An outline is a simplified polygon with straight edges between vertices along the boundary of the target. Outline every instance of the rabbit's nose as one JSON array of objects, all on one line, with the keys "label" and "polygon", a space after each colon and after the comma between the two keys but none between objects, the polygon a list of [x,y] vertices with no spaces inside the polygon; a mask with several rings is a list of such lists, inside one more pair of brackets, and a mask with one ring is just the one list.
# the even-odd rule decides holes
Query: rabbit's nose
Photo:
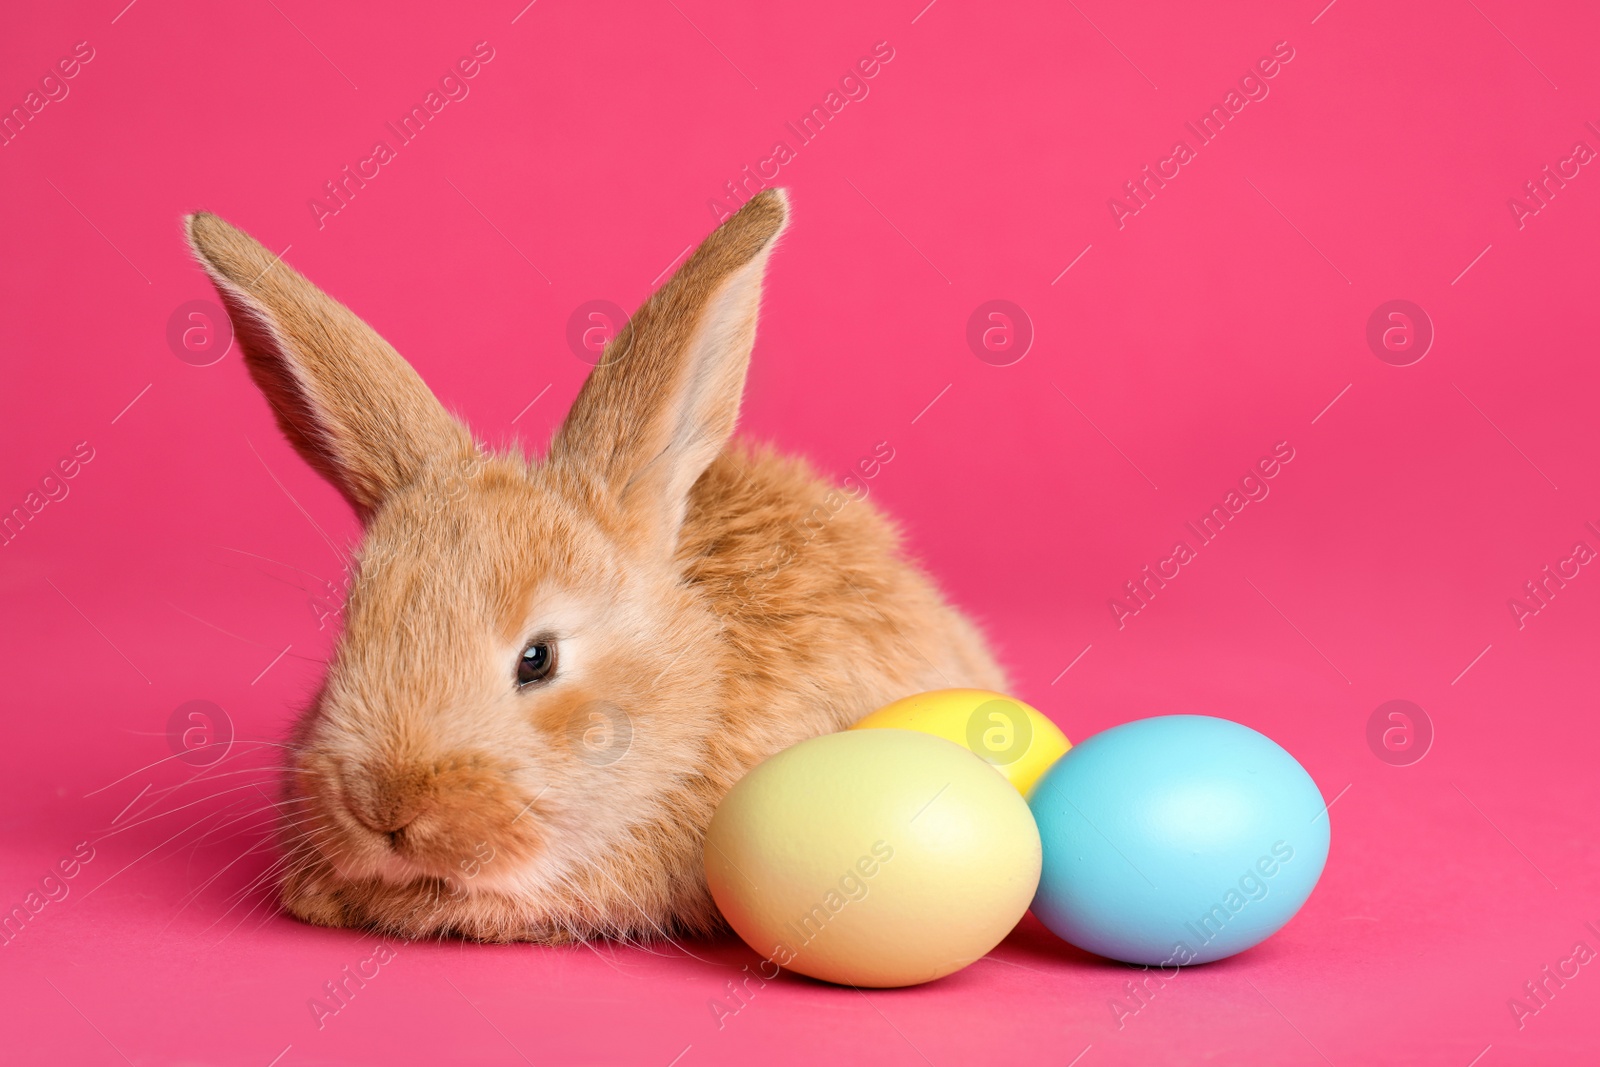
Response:
[{"label": "rabbit's nose", "polygon": [[431,800],[431,791],[425,773],[390,770],[369,770],[353,776],[346,782],[345,795],[346,807],[361,824],[377,833],[390,835],[391,839],[426,811]]}]

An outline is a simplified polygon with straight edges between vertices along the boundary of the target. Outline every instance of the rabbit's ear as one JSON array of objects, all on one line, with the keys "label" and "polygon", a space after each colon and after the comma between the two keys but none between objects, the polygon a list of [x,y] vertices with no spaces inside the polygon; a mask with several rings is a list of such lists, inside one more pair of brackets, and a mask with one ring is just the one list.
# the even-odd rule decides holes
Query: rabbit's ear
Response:
[{"label": "rabbit's ear", "polygon": [[551,446],[551,462],[570,465],[581,477],[598,480],[601,491],[613,496],[646,539],[669,554],[675,546],[691,487],[723,448],[735,428],[755,332],[763,276],[768,256],[788,217],[787,196],[781,189],[768,189],[754,197],[706,239],[667,283],[646,301],[604,351],[601,363],[592,371]]},{"label": "rabbit's ear", "polygon": [[213,214],[197,213],[186,218],[188,241],[214,283],[231,319],[249,371],[275,411],[280,427],[302,456],[329,479],[367,520],[391,492],[413,481],[425,466],[471,455],[473,444],[468,431],[448,414],[421,379],[390,345],[346,307],[332,299],[249,236]]}]

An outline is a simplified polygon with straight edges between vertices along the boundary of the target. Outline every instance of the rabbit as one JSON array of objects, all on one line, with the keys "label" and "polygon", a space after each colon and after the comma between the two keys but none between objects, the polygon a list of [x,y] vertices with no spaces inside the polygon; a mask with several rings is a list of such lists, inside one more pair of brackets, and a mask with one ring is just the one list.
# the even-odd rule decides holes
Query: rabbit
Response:
[{"label": "rabbit", "polygon": [[724,928],[704,878],[702,848],[713,809],[738,779],[765,758],[809,737],[843,729],[885,703],[922,690],[959,686],[1005,691],[1006,679],[980,633],[901,552],[898,529],[864,498],[818,515],[818,504],[838,492],[803,462],[734,439],[766,263],[789,217],[787,193],[769,188],[724,221],[610,341],[541,459],[488,451],[436,398],[412,368],[369,326],[247,235],[209,212],[185,217],[187,239],[231,317],[247,368],[293,447],[346,497],[364,526],[340,632],[322,684],[290,734],[281,807],[282,907],[308,924],[373,928],[392,936],[547,942],[704,936]]}]

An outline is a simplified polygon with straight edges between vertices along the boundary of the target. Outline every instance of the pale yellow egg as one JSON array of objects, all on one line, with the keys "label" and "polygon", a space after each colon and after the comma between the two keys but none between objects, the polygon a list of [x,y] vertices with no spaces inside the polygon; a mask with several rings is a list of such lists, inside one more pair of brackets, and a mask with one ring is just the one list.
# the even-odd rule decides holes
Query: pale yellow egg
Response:
[{"label": "pale yellow egg", "polygon": [[920,693],[894,702],[856,722],[852,730],[888,727],[920,731],[942,737],[968,748],[1004,774],[1025,796],[1040,776],[1072,747],[1068,739],[1052,721],[1025,702],[988,690],[951,688]]},{"label": "pale yellow egg", "polygon": [[926,733],[896,729],[850,731],[813,738],[779,753],[750,771],[726,796],[710,823],[705,846],[706,876],[712,895],[733,929],[757,952],[779,966],[834,983],[873,987],[911,986],[947,975],[985,955],[1006,936],[1029,908],[1042,868],[1040,838],[1028,806],[1016,789],[965,748]]}]

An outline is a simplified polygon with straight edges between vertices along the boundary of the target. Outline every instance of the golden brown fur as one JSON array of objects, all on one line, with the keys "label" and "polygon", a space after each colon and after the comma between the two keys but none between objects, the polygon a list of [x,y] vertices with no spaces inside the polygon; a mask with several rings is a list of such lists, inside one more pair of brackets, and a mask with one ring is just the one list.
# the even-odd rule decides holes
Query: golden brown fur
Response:
[{"label": "golden brown fur", "polygon": [[[821,482],[804,463],[730,443],[745,377],[765,262],[788,217],[784,195],[766,191],[715,231],[609,346],[542,461],[486,453],[440,405],[408,365],[358,318],[215,215],[190,216],[189,239],[233,314],[248,364],[290,440],[355,506],[367,525],[344,627],[322,692],[295,729],[284,805],[285,907],[309,923],[373,926],[411,937],[450,932],[492,940],[662,936],[713,929],[720,921],[703,881],[703,833],[717,802],[749,767],[798,740],[844,727],[888,701],[928,688],[1006,684],[976,631],[899,552],[898,533],[875,508]],[[513,678],[525,643],[553,634],[558,664],[550,682],[519,690]]]}]

